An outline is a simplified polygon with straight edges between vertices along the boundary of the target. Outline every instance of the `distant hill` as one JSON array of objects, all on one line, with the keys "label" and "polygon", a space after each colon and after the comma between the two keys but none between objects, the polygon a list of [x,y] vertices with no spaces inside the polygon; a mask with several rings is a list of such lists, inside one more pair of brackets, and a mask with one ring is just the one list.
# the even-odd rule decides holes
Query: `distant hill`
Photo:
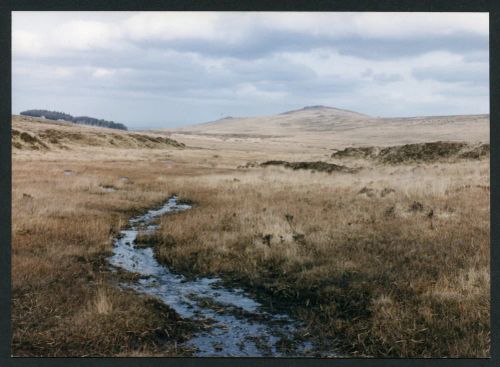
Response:
[{"label": "distant hill", "polygon": [[128,130],[126,126],[120,123],[116,123],[112,121],[109,121],[101,119],[97,119],[92,117],[84,116],[73,117],[72,115],[61,112],[45,110],[41,109],[32,109],[20,113],[21,115],[35,117],[43,118],[51,120],[62,120],[80,124],[103,127],[122,130]]},{"label": "distant hill", "polygon": [[272,139],[274,145],[280,142],[284,144],[304,144],[310,146],[339,149],[351,146],[386,146],[437,141],[444,141],[489,142],[489,115],[482,114],[474,115],[398,117],[387,118],[371,116],[353,111],[326,106],[316,105],[274,115],[249,117],[228,117],[214,121],[166,130],[174,134],[177,139],[188,139],[191,144],[197,136],[209,136],[213,139],[239,139],[243,138],[264,139]]},{"label": "distant hill", "polygon": [[302,132],[321,132],[334,130],[345,124],[357,123],[373,119],[370,116],[351,111],[324,106],[309,106],[301,109],[282,113],[277,115],[252,117],[226,117],[215,121],[194,125],[182,127],[174,130],[179,132],[183,131],[201,133],[224,134],[256,134],[279,135],[287,135],[291,133]]},{"label": "distant hill", "polygon": [[306,106],[300,109],[294,110],[289,111],[281,113],[281,115],[285,115],[294,114],[299,112],[308,111],[314,112],[315,111],[327,111],[337,116],[367,118],[371,117],[370,116],[357,112],[345,109],[336,108],[322,105],[316,105],[312,106]]}]

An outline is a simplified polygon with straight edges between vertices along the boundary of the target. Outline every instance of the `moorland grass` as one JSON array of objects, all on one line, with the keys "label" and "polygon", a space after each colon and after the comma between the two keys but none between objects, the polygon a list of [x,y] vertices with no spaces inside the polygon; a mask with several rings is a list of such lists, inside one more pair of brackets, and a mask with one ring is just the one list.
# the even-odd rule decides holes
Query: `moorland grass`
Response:
[{"label": "moorland grass", "polygon": [[[217,149],[217,142],[208,139],[209,148],[161,149],[117,147],[112,145],[82,147],[80,142],[65,142],[66,150],[48,144],[49,149],[15,149],[13,157],[12,354],[18,356],[101,356],[184,355],[190,352],[177,347],[195,327],[155,301],[118,287],[124,274],[111,272],[105,260],[112,248],[114,235],[128,222],[128,218],[161,203],[174,193],[194,204],[191,210],[162,218],[160,229],[152,242],[159,260],[188,275],[215,274],[254,293],[266,307],[285,309],[306,323],[309,333],[322,343],[348,356],[405,357],[489,357],[489,278],[490,250],[489,159],[384,165],[368,160],[341,160],[341,164],[357,168],[356,172],[318,172],[277,167],[264,168],[247,162],[283,159],[292,162],[334,160],[321,149],[297,153],[268,153],[273,144],[241,143],[240,150]],[[12,127],[36,137],[46,130],[40,125],[16,124]],[[101,140],[109,141],[105,129],[97,131]],[[101,187],[114,187],[115,191],[107,192]],[[78,127],[80,133],[91,130]]]}]

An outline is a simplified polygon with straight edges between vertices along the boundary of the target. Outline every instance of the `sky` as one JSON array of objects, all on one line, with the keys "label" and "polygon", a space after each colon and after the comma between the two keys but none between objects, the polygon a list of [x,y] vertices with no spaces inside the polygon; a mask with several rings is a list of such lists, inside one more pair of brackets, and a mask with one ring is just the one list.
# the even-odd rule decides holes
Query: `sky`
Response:
[{"label": "sky", "polygon": [[239,117],[275,114],[312,105],[325,105],[384,117],[489,113],[489,22],[487,13],[408,13],[262,12],[12,12],[12,109],[15,114],[27,109],[48,109],[120,122],[133,129],[172,127],[211,121],[227,116]]}]

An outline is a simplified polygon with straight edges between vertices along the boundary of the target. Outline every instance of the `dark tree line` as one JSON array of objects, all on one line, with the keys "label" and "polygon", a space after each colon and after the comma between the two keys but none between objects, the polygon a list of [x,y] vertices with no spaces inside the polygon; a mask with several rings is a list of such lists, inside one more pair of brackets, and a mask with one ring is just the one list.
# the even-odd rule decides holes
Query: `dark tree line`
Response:
[{"label": "dark tree line", "polygon": [[34,117],[43,117],[47,119],[54,120],[62,120],[69,121],[74,123],[81,124],[110,128],[123,130],[127,130],[126,126],[120,123],[116,123],[112,121],[102,120],[104,119],[98,119],[86,116],[82,116],[74,117],[71,115],[61,112],[44,110],[34,109],[30,110],[24,111],[19,114]]},{"label": "dark tree line", "polygon": [[126,126],[120,123],[116,123],[112,121],[102,120],[104,119],[98,119],[86,116],[80,116],[78,117],[74,117],[73,122],[81,124],[92,125],[96,126],[112,128],[116,129],[127,130]]},{"label": "dark tree line", "polygon": [[28,110],[20,113],[23,115],[35,117],[44,117],[51,120],[58,120],[73,121],[73,116],[60,112],[44,110],[39,110],[33,109],[35,110]]}]

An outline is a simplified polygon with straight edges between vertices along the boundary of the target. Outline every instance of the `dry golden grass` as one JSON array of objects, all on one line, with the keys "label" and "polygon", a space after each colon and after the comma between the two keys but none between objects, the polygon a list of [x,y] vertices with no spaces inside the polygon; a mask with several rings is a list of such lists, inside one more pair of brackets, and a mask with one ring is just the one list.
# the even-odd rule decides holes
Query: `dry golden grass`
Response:
[{"label": "dry golden grass", "polygon": [[52,151],[68,150],[85,148],[98,149],[103,147],[107,148],[124,149],[162,149],[174,147],[182,148],[183,145],[167,137],[163,134],[141,133],[105,128],[98,128],[91,126],[76,124],[68,122],[47,120],[25,116],[13,116],[12,143],[13,150],[15,155],[22,151],[29,151],[33,150],[45,152]]},{"label": "dry golden grass", "polygon": [[[132,214],[150,208],[174,193],[197,203],[192,210],[163,218],[155,247],[159,259],[185,274],[220,274],[228,281],[242,285],[271,307],[284,308],[306,322],[320,343],[337,345],[348,355],[419,357],[489,357],[489,229],[489,159],[441,163],[386,166],[360,160],[342,160],[342,164],[363,168],[356,174],[295,171],[280,167],[237,169],[248,162],[281,159],[289,161],[322,160],[332,162],[330,149],[320,147],[280,150],[265,141],[225,145],[206,141],[202,148],[129,149],[106,146],[91,147],[74,144],[67,150],[20,150],[13,156],[13,242],[12,246],[13,354],[25,356],[129,355],[183,355],[177,344],[188,335],[191,326],[176,317],[168,308],[116,287],[120,274],[110,274],[104,259],[112,248],[112,238]],[[117,188],[113,193],[102,189],[107,186]]]},{"label": "dry golden grass", "polygon": [[[162,182],[155,182],[153,178],[159,167],[134,167],[128,162],[81,162],[64,159],[44,161],[32,153],[32,160],[13,160],[12,320],[13,326],[12,353],[16,356],[99,356],[148,354],[179,355],[177,344],[190,334],[191,325],[181,320],[169,309],[154,301],[120,289],[117,285],[121,275],[111,273],[105,259],[112,248],[112,238],[133,213],[148,209],[162,201],[171,194]],[[101,188],[105,185],[113,185],[118,191],[107,193]],[[64,170],[72,170],[72,175],[65,176]],[[128,180],[120,179],[127,176]]]},{"label": "dry golden grass", "polygon": [[224,274],[227,279],[245,284],[249,290],[257,290],[266,302],[292,309],[297,316],[307,321],[320,342],[337,341],[348,354],[358,355],[413,357],[483,357],[489,354],[489,161],[448,164],[368,168],[355,175],[299,172],[282,169],[261,169],[200,177],[196,181],[177,177],[180,195],[198,203],[193,210],[162,220],[162,240],[156,247],[159,258],[180,271],[197,274]]}]

